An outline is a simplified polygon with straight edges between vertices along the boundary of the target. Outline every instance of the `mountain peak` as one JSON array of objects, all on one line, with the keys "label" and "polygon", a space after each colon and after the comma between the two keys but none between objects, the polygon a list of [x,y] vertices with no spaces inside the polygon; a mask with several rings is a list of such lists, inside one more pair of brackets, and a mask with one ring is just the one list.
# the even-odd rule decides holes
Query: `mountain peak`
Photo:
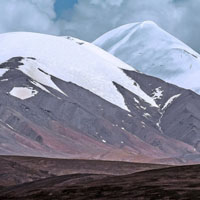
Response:
[{"label": "mountain peak", "polygon": [[130,23],[128,24],[122,25],[104,34],[99,38],[96,39],[93,43],[98,45],[105,42],[105,38],[106,36],[107,40],[109,39],[115,39],[114,36],[118,39],[119,35],[122,38],[127,36],[127,35],[131,36],[134,32],[140,29],[140,30],[148,28],[147,32],[151,31],[151,29],[159,28],[159,27],[155,22],[151,21],[145,21],[143,22]]},{"label": "mountain peak", "polygon": [[[4,62],[10,58],[19,56],[23,57],[22,64],[19,68],[21,71],[35,80],[40,84],[59,90],[51,81],[50,75],[67,82],[71,82],[88,90],[115,105],[125,110],[129,111],[124,101],[124,99],[114,84],[116,83],[134,93],[153,106],[157,107],[157,105],[153,99],[142,91],[138,85],[134,84],[134,80],[132,80],[124,73],[122,69],[133,71],[133,68],[96,46],[71,37],[60,37],[34,33],[19,33],[0,34],[1,45],[0,50],[0,62]],[[45,74],[39,70],[45,71],[48,74]],[[33,60],[28,58],[30,57],[35,59]]]},{"label": "mountain peak", "polygon": [[148,74],[154,76],[158,77],[164,80],[182,87],[196,91],[197,93],[200,89],[198,78],[200,75],[200,55],[185,44],[164,30],[159,27],[158,25],[151,21],[144,21],[146,22],[135,23],[124,25],[106,33],[92,43],[98,46],[109,52],[135,68],[140,71]]},{"label": "mountain peak", "polygon": [[154,21],[147,20],[147,21],[140,22],[138,23],[142,26],[158,26]]}]

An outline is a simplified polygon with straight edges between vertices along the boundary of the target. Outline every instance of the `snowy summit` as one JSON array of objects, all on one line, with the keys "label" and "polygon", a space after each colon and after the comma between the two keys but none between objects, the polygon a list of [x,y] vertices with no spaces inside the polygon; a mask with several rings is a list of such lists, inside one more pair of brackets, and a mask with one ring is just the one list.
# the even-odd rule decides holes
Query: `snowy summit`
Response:
[{"label": "snowy summit", "polygon": [[93,42],[98,46],[109,52],[135,68],[140,71],[159,78],[182,87],[193,90],[200,93],[200,84],[199,80],[200,72],[200,55],[185,44],[176,38],[160,28],[158,25],[150,21],[146,21],[141,23],[136,23],[124,25],[111,31],[106,33]]},{"label": "snowy summit", "polygon": [[[117,89],[114,83],[116,83],[134,93],[148,103],[155,107],[158,107],[153,98],[148,95],[140,88],[139,84],[134,84],[135,82],[124,73],[122,69],[133,71],[134,69],[128,65],[96,46],[72,37],[60,37],[34,33],[17,32],[19,33],[9,33],[0,35],[0,40],[1,44],[0,51],[0,63],[5,62],[11,58],[16,57],[25,57],[18,69],[33,79],[37,85],[40,84],[40,88],[45,85],[57,90],[62,93],[63,93],[53,82],[50,77],[50,75],[65,81],[67,82],[71,82],[88,90],[123,109],[128,110],[123,97]],[[29,59],[30,57],[35,59]]]}]

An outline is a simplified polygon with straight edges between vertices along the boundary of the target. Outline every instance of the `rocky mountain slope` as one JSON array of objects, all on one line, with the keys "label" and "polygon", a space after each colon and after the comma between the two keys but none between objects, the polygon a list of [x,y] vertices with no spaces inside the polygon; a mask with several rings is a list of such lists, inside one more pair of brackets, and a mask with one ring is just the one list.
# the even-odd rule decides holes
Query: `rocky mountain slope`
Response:
[{"label": "rocky mountain slope", "polygon": [[184,163],[199,162],[200,121],[200,96],[193,92],[167,83],[159,79],[140,73],[118,59],[92,44],[69,37],[60,37],[29,33],[11,33],[0,35],[1,46],[0,50],[0,96],[0,155],[20,155],[67,158],[91,159],[164,163],[176,164]]},{"label": "rocky mountain slope", "polygon": [[176,38],[160,28],[160,27],[153,22],[149,21],[144,21],[146,22],[138,23],[128,24],[115,29],[101,36],[101,37],[94,41],[94,43],[122,60],[142,72],[153,76],[158,77],[166,81],[177,85],[186,88],[191,89],[196,92],[200,93],[200,84],[199,80],[200,72],[200,55],[185,44]]}]

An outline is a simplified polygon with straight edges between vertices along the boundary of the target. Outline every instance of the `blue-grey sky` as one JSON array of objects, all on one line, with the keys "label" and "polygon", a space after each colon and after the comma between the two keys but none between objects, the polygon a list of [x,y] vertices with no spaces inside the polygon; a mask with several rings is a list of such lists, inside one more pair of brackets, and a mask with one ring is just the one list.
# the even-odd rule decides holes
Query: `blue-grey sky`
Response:
[{"label": "blue-grey sky", "polygon": [[73,8],[74,6],[78,1],[79,0],[56,0],[54,7],[57,15],[59,17],[61,16],[64,11],[65,13],[65,11]]},{"label": "blue-grey sky", "polygon": [[104,33],[112,29],[124,24],[144,21],[145,20],[151,20],[155,22],[164,29],[177,37],[197,51],[200,52],[200,42],[199,38],[200,32],[200,0],[0,0],[0,33],[15,31],[28,31],[44,33],[56,35],[70,35],[88,41],[92,41]]}]

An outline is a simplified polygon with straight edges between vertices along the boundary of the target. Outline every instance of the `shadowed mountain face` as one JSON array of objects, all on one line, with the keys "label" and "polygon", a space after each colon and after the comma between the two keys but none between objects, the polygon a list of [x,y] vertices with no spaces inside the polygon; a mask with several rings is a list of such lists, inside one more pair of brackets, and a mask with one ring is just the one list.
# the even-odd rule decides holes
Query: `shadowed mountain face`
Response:
[{"label": "shadowed mountain face", "polygon": [[[45,200],[56,199],[60,200],[65,199],[75,199],[79,200],[88,199],[157,199],[199,199],[199,183],[200,167],[199,165],[176,167],[170,167],[159,165],[133,163],[100,161],[72,160],[66,160],[24,157],[1,157],[0,163],[1,165],[1,169],[7,170],[9,172],[3,175],[0,171],[1,180],[0,185],[0,198],[5,200],[10,199],[16,200],[21,199],[33,200],[34,199],[43,199]],[[18,180],[18,183],[12,181],[12,177],[14,181]],[[32,177],[32,182],[26,183],[30,181]],[[6,180],[6,175],[9,176]]]},{"label": "shadowed mountain face", "polygon": [[[112,82],[118,91],[123,97],[127,109],[123,109],[109,102],[90,91],[71,82],[67,82],[56,77],[44,71],[38,63],[36,58],[31,58],[15,57],[0,65],[0,69],[5,71],[0,78],[0,153],[6,155],[22,155],[50,157],[111,160],[120,160],[142,162],[155,162],[172,164],[194,162],[198,162],[200,147],[199,148],[200,134],[199,130],[200,108],[200,96],[191,91],[183,89],[165,82],[161,80],[138,72],[125,69],[120,69],[124,74],[132,80],[134,85],[155,102],[154,106],[134,93],[124,87],[118,82]],[[24,60],[31,63],[31,68],[20,70],[25,67]],[[39,72],[43,78],[44,76],[45,83],[34,75]],[[48,81],[49,85],[45,84]]]}]

